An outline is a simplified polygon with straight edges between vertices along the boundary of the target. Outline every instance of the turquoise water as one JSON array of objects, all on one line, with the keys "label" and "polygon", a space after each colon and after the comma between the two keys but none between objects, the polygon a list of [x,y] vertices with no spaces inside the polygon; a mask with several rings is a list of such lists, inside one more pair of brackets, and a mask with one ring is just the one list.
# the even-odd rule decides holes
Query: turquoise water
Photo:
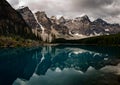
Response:
[{"label": "turquoise water", "polygon": [[0,85],[120,85],[120,47],[112,47],[92,46],[80,46],[76,45],[72,46],[68,46],[64,45],[65,46],[48,46],[29,48],[1,48],[0,51]]}]

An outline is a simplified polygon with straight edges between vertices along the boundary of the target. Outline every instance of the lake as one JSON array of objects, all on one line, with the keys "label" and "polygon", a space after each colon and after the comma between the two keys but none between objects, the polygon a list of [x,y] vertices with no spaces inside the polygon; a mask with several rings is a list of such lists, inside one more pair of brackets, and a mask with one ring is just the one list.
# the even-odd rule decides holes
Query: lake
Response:
[{"label": "lake", "polygon": [[56,46],[43,46],[39,47],[23,48],[0,48],[0,85],[120,85],[120,47],[95,46],[73,45],[60,45]]}]

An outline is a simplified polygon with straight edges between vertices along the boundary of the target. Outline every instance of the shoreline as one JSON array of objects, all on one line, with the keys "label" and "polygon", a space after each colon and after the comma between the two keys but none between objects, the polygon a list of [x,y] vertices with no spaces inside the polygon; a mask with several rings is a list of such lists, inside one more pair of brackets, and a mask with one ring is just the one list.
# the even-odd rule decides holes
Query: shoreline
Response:
[{"label": "shoreline", "polygon": [[19,43],[19,46],[13,45],[9,46],[5,45],[7,46],[0,46],[0,48],[11,48],[24,47],[34,47],[47,46],[99,46],[112,47],[120,47],[120,45],[105,45],[91,44],[79,44],[75,43],[77,44],[73,43],[75,44],[69,43],[39,43],[35,44],[33,43],[29,43],[31,44],[26,45],[28,44],[22,44],[20,45]]}]

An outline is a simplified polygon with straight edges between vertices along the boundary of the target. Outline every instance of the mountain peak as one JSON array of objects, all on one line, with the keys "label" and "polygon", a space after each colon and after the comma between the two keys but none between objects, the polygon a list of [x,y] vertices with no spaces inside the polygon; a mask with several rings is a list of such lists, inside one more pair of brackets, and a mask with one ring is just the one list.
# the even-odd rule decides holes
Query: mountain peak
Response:
[{"label": "mountain peak", "polygon": [[57,23],[57,19],[56,16],[51,16],[50,20],[51,20],[52,23]]},{"label": "mountain peak", "polygon": [[17,10],[18,12],[23,13],[27,12],[31,12],[32,11],[28,8],[30,7],[25,6],[27,7],[23,6],[18,9]]},{"label": "mountain peak", "polygon": [[103,19],[99,18],[94,21],[102,22],[105,22]]},{"label": "mountain peak", "polygon": [[94,21],[93,22],[93,23],[104,24],[105,25],[106,24],[107,26],[108,23],[102,19],[100,18],[99,18]]},{"label": "mountain peak", "polygon": [[40,28],[40,27],[35,18],[33,13],[32,12],[29,8],[30,7],[23,7],[17,10],[17,11],[21,14],[25,21],[28,25],[30,27],[33,29],[36,28]]},{"label": "mountain peak", "polygon": [[59,19],[59,23],[65,23],[66,21],[66,20],[62,15]]},{"label": "mountain peak", "polygon": [[29,7],[27,6],[21,6],[16,10],[25,9],[29,9]]},{"label": "mountain peak", "polygon": [[51,23],[50,17],[49,19],[44,11],[39,12],[41,11],[39,11],[35,13],[36,16],[39,23],[43,26],[48,29],[51,29],[52,21]]},{"label": "mountain peak", "polygon": [[51,16],[51,18],[49,19],[56,20],[57,19],[56,16]]},{"label": "mountain peak", "polygon": [[75,20],[80,21],[86,21],[90,22],[90,20],[88,16],[87,15],[83,15],[85,16],[75,18]]},{"label": "mountain peak", "polygon": [[86,15],[85,15],[83,16],[81,16],[83,17],[81,18],[88,19],[90,18]]},{"label": "mountain peak", "polygon": [[81,20],[85,21],[84,20],[91,22],[90,21],[90,20],[88,16],[86,15],[85,15],[81,17]]},{"label": "mountain peak", "polygon": [[0,25],[2,26],[1,30],[3,31],[0,31],[0,34],[7,35],[12,35],[10,34],[22,36],[23,38],[23,36],[26,37],[24,36],[29,37],[27,36],[32,35],[32,31],[26,23],[21,15],[14,9],[12,7],[6,0],[0,0]]},{"label": "mountain peak", "polygon": [[38,14],[39,16],[40,17],[47,17],[46,13],[44,12],[46,11],[39,11],[35,13],[37,17]]}]

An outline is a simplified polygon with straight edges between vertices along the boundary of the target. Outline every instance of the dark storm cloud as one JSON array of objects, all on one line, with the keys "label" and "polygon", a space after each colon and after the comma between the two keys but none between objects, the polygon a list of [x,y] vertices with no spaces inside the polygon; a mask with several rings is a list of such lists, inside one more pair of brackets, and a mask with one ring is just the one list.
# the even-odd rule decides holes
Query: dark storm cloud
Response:
[{"label": "dark storm cloud", "polygon": [[23,6],[21,5],[29,6],[32,11],[41,10],[39,11],[44,11],[50,16],[54,15],[59,16],[61,15],[66,16],[70,18],[73,18],[77,16],[80,16],[85,14],[89,16],[89,17],[93,19],[99,18],[108,19],[106,20],[110,21],[109,18],[110,16],[110,20],[112,16],[112,21],[114,22],[119,21],[120,24],[120,0],[8,0],[14,7]]}]

